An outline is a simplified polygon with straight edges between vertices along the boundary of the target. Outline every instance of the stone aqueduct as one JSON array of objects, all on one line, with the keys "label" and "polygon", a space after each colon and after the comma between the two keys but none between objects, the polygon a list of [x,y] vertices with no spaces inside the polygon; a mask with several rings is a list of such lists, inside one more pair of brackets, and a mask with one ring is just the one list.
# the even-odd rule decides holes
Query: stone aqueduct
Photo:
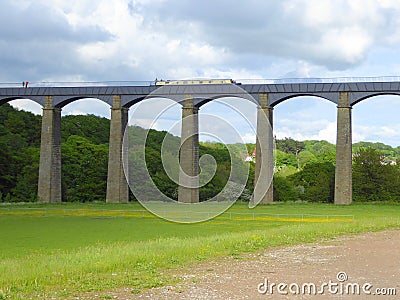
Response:
[{"label": "stone aqueduct", "polygon": [[[12,87],[0,88],[0,105],[12,100],[21,99],[29,99],[43,106],[38,192],[39,200],[46,203],[61,202],[61,110],[65,105],[77,100],[85,98],[95,98],[105,102],[111,106],[111,116],[108,171],[107,188],[107,202],[128,202],[129,196],[129,189],[124,175],[122,159],[124,130],[128,122],[128,110],[133,105],[152,95],[160,87],[154,85],[142,86],[41,87],[18,88]],[[367,98],[380,95],[400,95],[400,80],[389,82],[305,83],[260,84],[241,84],[240,88],[252,96],[258,106],[258,115],[265,113],[272,128],[273,122],[272,116],[274,106],[290,98],[301,96],[314,96],[326,99],[337,105],[337,132],[336,155],[335,190],[334,200],[335,204],[350,204],[352,200],[352,131],[351,110],[353,105]],[[202,85],[173,85],[163,88],[172,98],[183,106],[182,116],[194,116],[189,123],[181,123],[195,134],[198,127],[198,110],[201,105],[216,98],[227,97],[241,97],[232,92],[228,84],[204,84]],[[195,175],[198,169],[198,134],[197,138],[191,139],[189,143],[182,144],[180,160],[183,170],[190,175]],[[186,202],[198,202],[198,189],[194,189],[179,187],[179,201]],[[264,180],[259,175],[261,164],[266,163],[270,157],[270,153],[256,151],[261,156],[256,161],[256,180]],[[267,131],[261,122],[257,122],[257,139],[269,138]],[[272,202],[272,186],[263,199],[264,203]]]}]

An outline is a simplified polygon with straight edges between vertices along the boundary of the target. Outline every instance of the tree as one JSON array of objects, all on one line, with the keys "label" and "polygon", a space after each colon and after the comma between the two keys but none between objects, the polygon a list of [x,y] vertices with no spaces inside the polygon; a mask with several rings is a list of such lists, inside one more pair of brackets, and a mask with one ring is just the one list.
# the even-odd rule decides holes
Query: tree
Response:
[{"label": "tree", "polygon": [[[7,194],[7,199],[15,201],[28,201],[25,196],[29,194],[29,199],[35,198],[36,194],[37,185],[30,185],[37,175],[39,165],[35,162],[36,158],[31,154],[38,151],[40,143],[41,121],[41,117],[28,112],[18,110],[7,104],[0,106],[0,191],[3,196]],[[24,189],[24,193],[18,194],[23,191]]]},{"label": "tree", "polygon": [[384,163],[384,158],[379,151],[374,149],[371,146],[366,148],[360,148],[358,152],[354,154],[353,163],[353,196],[355,201],[377,201],[400,200],[400,171],[398,166]]},{"label": "tree", "polygon": [[11,166],[12,158],[12,153],[9,146],[9,137],[7,132],[4,127],[0,126],[0,190],[3,195],[6,195],[10,191],[10,187],[12,187],[13,183],[13,179]]},{"label": "tree", "polygon": [[283,152],[282,150],[277,149],[275,152],[275,159],[276,165],[277,167],[288,166],[292,166],[297,168],[298,166],[295,154]]},{"label": "tree", "polygon": [[276,147],[277,149],[287,153],[295,154],[296,155],[301,151],[305,149],[305,145],[304,142],[293,140],[295,139],[290,138],[286,138],[282,140],[276,140]]},{"label": "tree", "polygon": [[293,175],[289,176],[289,180],[301,191],[300,196],[302,200],[313,202],[333,202],[335,175],[335,168],[333,164],[328,162],[321,163],[316,163],[308,164],[299,172]]},{"label": "tree", "polygon": [[300,141],[297,141],[291,138],[286,138],[283,140],[276,140],[276,147],[277,149],[289,154],[294,154],[296,159],[297,164],[297,168],[300,169],[299,156],[298,158],[299,153],[305,149],[305,143]]},{"label": "tree", "polygon": [[300,152],[297,157],[298,165],[298,169],[302,169],[307,164],[313,163],[317,163],[318,161],[318,160],[315,155],[312,152],[305,150],[301,152]]},{"label": "tree", "polygon": [[74,135],[83,137],[89,140],[94,144],[109,144],[110,120],[106,118],[93,115],[69,115],[62,118],[62,141],[65,142],[70,136]]},{"label": "tree", "polygon": [[336,146],[326,141],[307,141],[305,142],[306,148],[305,150],[307,150],[314,154],[318,162],[326,162],[335,163],[336,159]]},{"label": "tree", "polygon": [[12,188],[13,201],[18,202],[20,201],[25,202],[33,202],[37,201],[38,180],[39,166],[40,149],[35,147],[30,147],[24,150],[25,153],[23,162],[23,166],[20,173],[16,176],[16,184],[14,188]]},{"label": "tree", "polygon": [[104,201],[106,196],[107,173],[108,153],[108,149],[107,145],[95,145],[85,138],[77,136],[70,136],[66,142],[62,146],[62,170],[63,200],[73,202]]},{"label": "tree", "polygon": [[282,176],[274,176],[273,183],[273,193],[274,201],[296,201],[300,199],[300,193],[299,189],[296,189],[296,188],[291,181],[286,178]]}]

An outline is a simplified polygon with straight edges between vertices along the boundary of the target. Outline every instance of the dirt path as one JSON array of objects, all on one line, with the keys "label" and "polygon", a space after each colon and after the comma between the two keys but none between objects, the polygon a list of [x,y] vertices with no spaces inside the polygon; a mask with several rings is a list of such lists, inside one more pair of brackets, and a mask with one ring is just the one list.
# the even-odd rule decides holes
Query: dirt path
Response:
[{"label": "dirt path", "polygon": [[[177,276],[183,278],[183,282],[175,286],[156,288],[139,295],[131,295],[130,289],[109,294],[116,299],[328,299],[400,299],[400,231],[385,231],[383,232],[362,234],[354,237],[339,238],[328,242],[271,249],[254,254],[244,254],[239,259],[231,257],[212,262],[201,263],[190,269],[182,270]],[[313,283],[319,292],[323,283],[329,284],[330,279],[332,294],[328,290],[329,286],[324,287],[324,295],[305,295],[309,290],[306,285],[304,294],[301,289],[304,283]],[[377,288],[396,288],[397,295],[376,296]],[[282,284],[280,292],[286,292],[287,296],[279,292],[276,286],[271,290],[271,283],[287,283],[286,289]],[[353,284],[355,292],[360,287],[360,296],[353,295],[353,288],[348,284]],[[265,283],[268,279],[268,290],[265,294],[259,293],[265,291]],[[292,291],[296,292],[297,285],[300,289],[300,295],[294,295]],[[340,287],[343,286],[343,292],[340,296]],[[346,292],[346,286],[350,288],[349,293]],[[393,293],[389,289],[385,293]],[[364,293],[369,291],[371,295]]]}]

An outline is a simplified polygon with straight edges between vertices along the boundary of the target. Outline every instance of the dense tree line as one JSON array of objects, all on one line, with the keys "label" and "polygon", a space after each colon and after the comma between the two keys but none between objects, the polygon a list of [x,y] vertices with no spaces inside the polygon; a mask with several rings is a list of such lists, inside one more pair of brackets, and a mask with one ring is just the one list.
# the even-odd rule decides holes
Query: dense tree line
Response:
[{"label": "dense tree line", "polygon": [[[304,146],[300,152],[292,150],[287,152],[288,146],[281,147],[281,143],[295,145],[294,140],[286,139],[277,144],[276,157],[276,172],[274,178],[274,201],[290,201],[301,200],[313,202],[334,202],[335,168],[336,161],[335,154],[335,146],[325,141],[305,141]],[[399,147],[395,148],[379,143],[360,142],[353,145],[353,200],[357,202],[376,201],[400,201],[400,166],[395,158],[400,154]]]},{"label": "dense tree line", "polygon": [[[110,123],[108,119],[92,115],[84,116],[63,116],[62,121],[62,193],[63,201],[76,202],[104,201],[106,192],[109,132]],[[276,141],[274,188],[274,201],[285,201],[333,202],[335,167],[335,146],[325,141],[306,141],[302,142],[288,138]],[[7,103],[0,107],[0,202],[37,201],[37,187],[40,147],[41,116],[15,109]],[[371,143],[361,142],[353,145],[353,201],[400,201],[400,168],[395,159],[400,156],[400,147],[395,148],[381,143]],[[200,143],[200,156],[210,154],[217,163],[216,169],[203,167],[201,176],[213,175],[211,180],[200,189],[200,200],[211,199],[220,192],[228,181],[232,166],[248,164],[249,176],[244,191],[241,196],[242,201],[249,201],[254,187],[254,162],[244,162],[245,151],[242,145],[224,145],[217,143]],[[145,151],[147,168],[153,181],[160,190],[170,198],[177,199],[178,186],[168,175],[162,166],[161,155],[161,146],[166,137],[168,141],[165,154],[168,162],[169,148],[179,149],[180,139],[164,131],[147,130],[137,127],[133,135],[148,135]],[[247,144],[247,153],[253,153],[255,144]],[[171,169],[177,167],[171,158]],[[132,136],[131,140],[135,141],[138,136]]]},{"label": "dense tree line", "polygon": [[[66,116],[62,118],[62,192],[64,201],[92,201],[105,199],[108,155],[109,120],[92,115],[85,116]],[[28,112],[18,110],[7,104],[0,106],[0,201],[15,202],[37,201],[37,187],[40,149],[41,117]]]},{"label": "dense tree line", "polygon": [[39,152],[41,125],[41,117],[30,113],[16,110],[8,104],[5,104],[0,107],[0,198],[4,201],[11,201],[16,199],[16,195],[20,196],[26,201],[34,201],[36,196],[37,182],[37,174],[39,158]]}]

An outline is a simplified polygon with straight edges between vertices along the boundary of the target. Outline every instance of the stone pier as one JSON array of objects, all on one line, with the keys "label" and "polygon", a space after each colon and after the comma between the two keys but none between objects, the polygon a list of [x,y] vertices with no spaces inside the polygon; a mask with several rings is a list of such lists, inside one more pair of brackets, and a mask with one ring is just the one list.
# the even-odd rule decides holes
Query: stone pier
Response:
[{"label": "stone pier", "polygon": [[186,95],[184,101],[182,112],[181,146],[180,153],[180,162],[181,170],[180,168],[179,178],[178,201],[186,203],[194,203],[199,202],[199,186],[198,172],[199,166],[199,145],[198,122],[198,108],[194,106],[192,95]]},{"label": "stone pier", "polygon": [[336,154],[335,186],[334,203],[337,204],[350,204],[352,201],[352,132],[351,109],[348,92],[340,92],[337,110],[337,131]]},{"label": "stone pier", "polygon": [[53,106],[53,96],[44,96],[44,105],[42,119],[41,140],[39,169],[38,190],[38,197],[40,202],[47,203],[57,203],[62,201],[61,182],[61,109]]},{"label": "stone pier", "polygon": [[122,154],[124,150],[123,143],[123,138],[126,127],[128,123],[128,109],[121,106],[121,96],[113,96],[113,102],[111,110],[110,136],[109,141],[108,175],[107,178],[107,186],[106,203],[129,203],[129,190],[123,167]]},{"label": "stone pier", "polygon": [[273,142],[273,134],[272,130],[273,126],[273,108],[269,106],[268,99],[268,94],[259,94],[259,104],[257,114],[257,130],[256,153],[255,178],[255,182],[254,199],[256,203],[273,203],[273,185],[272,181],[274,169]]}]

